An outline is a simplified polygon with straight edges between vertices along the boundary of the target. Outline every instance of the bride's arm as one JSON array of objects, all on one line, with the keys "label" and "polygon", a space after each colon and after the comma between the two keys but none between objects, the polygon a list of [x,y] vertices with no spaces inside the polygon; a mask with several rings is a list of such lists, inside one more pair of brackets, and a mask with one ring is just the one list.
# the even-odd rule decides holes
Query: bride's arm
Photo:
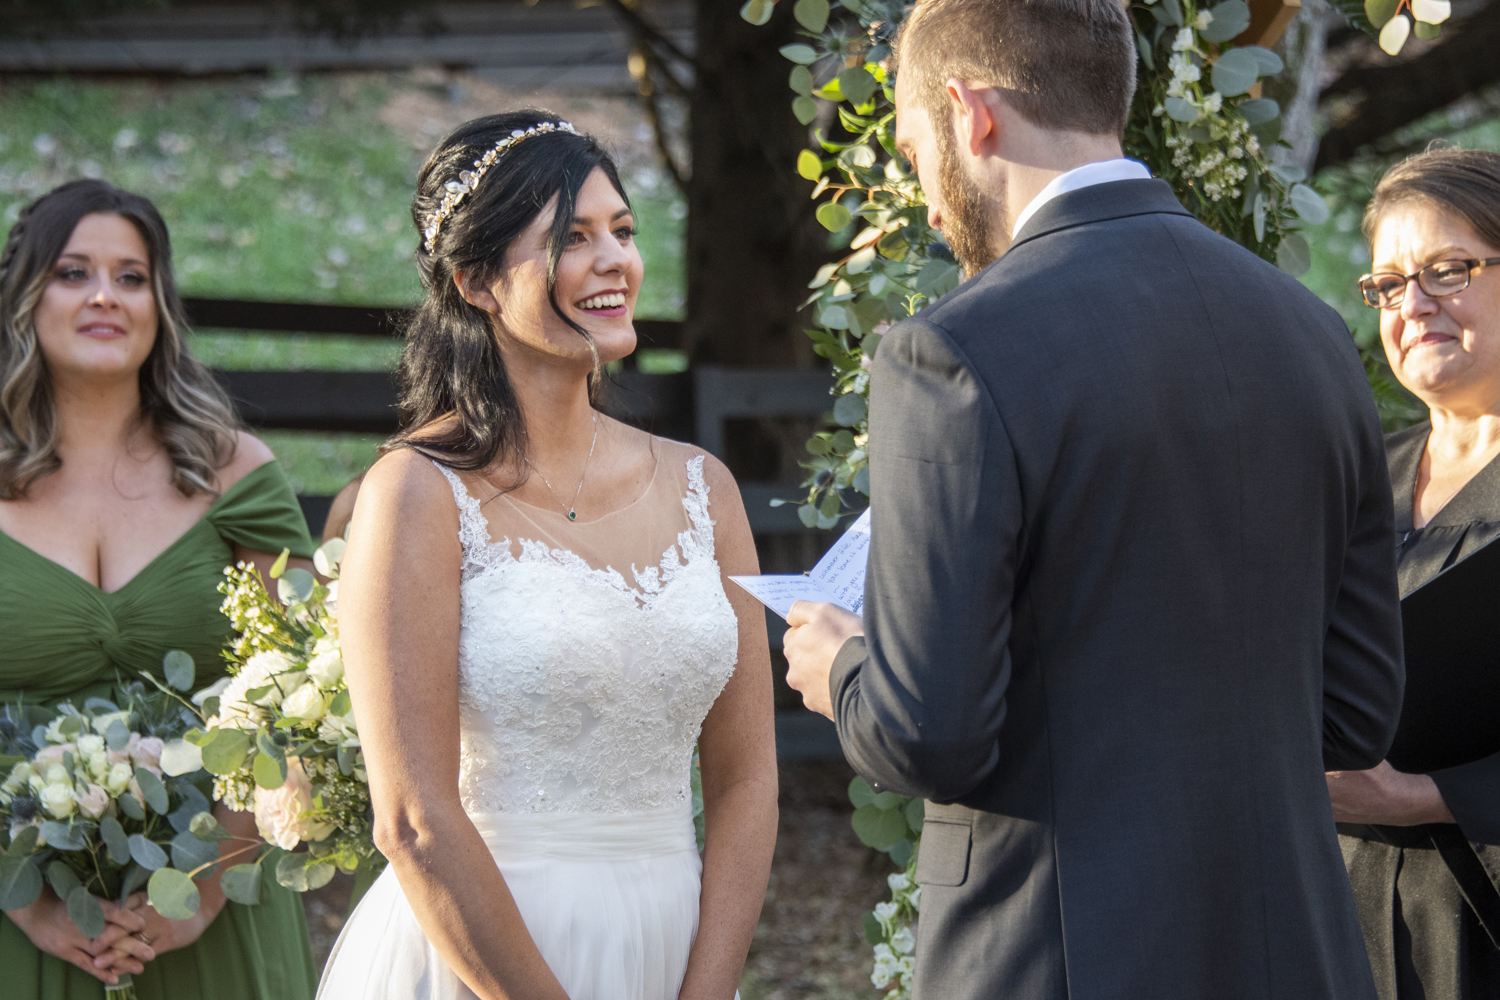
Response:
[{"label": "bride's arm", "polygon": [[772,681],[763,605],[727,578],[731,575],[753,575],[759,572],[755,549],[737,485],[722,464],[710,457],[705,462],[718,559],[725,591],[740,623],[736,670],[705,719],[699,743],[705,811],[706,844],[700,906],[700,922],[680,996],[684,1000],[729,1000],[734,996],[765,896],[778,822],[778,787],[774,731]]},{"label": "bride's arm", "polygon": [[343,656],[357,717],[375,815],[375,841],[391,865],[423,931],[447,964],[482,998],[567,1000],[532,940],[506,884],[487,847],[461,807],[458,789],[459,751],[458,668],[460,550],[457,512],[450,486],[427,459],[404,450],[383,458],[368,474],[359,495],[340,581],[339,619]]}]

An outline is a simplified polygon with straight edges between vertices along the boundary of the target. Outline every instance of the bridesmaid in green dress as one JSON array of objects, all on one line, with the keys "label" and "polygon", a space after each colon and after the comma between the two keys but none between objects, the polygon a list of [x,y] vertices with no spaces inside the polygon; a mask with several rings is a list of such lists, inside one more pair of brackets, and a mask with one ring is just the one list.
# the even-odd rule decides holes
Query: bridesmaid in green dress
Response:
[{"label": "bridesmaid in green dress", "polygon": [[[172,280],[167,230],[151,202],[97,181],[77,181],[60,187],[31,205],[11,230],[0,263],[0,702],[52,703],[108,695],[117,682],[160,670],[164,652],[180,648],[195,657],[200,685],[216,680],[228,629],[216,589],[225,566],[242,559],[266,567],[284,547],[305,560],[313,549],[292,489],[264,443],[239,430],[224,392],[184,349],[182,308]],[[298,1000],[312,997],[315,975],[300,896],[267,879],[259,907],[227,903],[215,876],[200,881],[201,909],[190,921],[166,920],[137,895],[109,911],[105,933],[91,942],[78,932],[49,888],[33,906],[0,915],[0,973],[4,996],[16,1000],[98,1000],[120,973],[131,972],[140,1000]],[[256,836],[254,817],[216,806],[216,816],[235,836]]]}]

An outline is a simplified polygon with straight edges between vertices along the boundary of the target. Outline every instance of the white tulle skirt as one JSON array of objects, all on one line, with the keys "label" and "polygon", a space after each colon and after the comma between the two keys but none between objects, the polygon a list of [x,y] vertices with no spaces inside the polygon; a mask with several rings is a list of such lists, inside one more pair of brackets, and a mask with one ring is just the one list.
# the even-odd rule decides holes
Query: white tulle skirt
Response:
[{"label": "white tulle skirt", "polygon": [[[697,929],[701,869],[690,812],[682,806],[636,814],[489,814],[471,817],[490,849],[536,945],[572,1000],[676,1000]],[[431,946],[407,902],[392,869],[386,869],[359,903],[335,944],[319,987],[318,1000],[458,1000],[475,996]]]}]

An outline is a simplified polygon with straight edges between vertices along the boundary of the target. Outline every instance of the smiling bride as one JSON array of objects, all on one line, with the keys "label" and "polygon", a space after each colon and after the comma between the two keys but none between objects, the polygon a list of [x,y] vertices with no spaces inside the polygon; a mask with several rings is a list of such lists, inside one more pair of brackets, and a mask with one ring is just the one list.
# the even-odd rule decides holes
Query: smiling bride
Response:
[{"label": "smiling bride", "polygon": [[[417,256],[428,297],[410,325],[400,371],[404,428],[363,481],[341,578],[340,617],[346,667],[359,716],[380,847],[391,863],[351,916],[323,975],[321,998],[551,998],[637,1000],[733,997],[765,892],[777,821],[771,678],[763,611],[724,578],[758,571],[738,488],[724,466],[698,449],[629,428],[595,409],[602,365],[628,355],[637,344],[631,318],[644,274],[629,203],[611,160],[595,141],[548,113],[518,112],[470,121],[445,138],[421,170],[413,213],[423,240]],[[692,820],[690,770],[695,744],[701,757],[707,847],[699,857]]]}]

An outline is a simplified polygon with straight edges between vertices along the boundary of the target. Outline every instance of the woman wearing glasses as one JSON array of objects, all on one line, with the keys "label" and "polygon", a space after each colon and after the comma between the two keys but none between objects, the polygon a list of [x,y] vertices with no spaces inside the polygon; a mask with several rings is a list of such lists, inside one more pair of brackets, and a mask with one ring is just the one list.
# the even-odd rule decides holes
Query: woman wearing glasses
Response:
[{"label": "woman wearing glasses", "polygon": [[[1394,491],[1399,582],[1403,598],[1443,571],[1500,538],[1500,211],[1500,154],[1444,148],[1414,157],[1390,170],[1377,186],[1364,220],[1373,255],[1372,273],[1359,280],[1365,301],[1379,310],[1382,341],[1394,375],[1430,409],[1430,420],[1387,437],[1387,454]],[[1500,845],[1500,815],[1500,752],[1422,774],[1401,773],[1387,762],[1370,771],[1329,773],[1328,784],[1380,998],[1495,998],[1500,993]],[[1438,743],[1487,742],[1482,734],[1435,733]],[[1392,758],[1411,735],[1404,716]],[[1492,735],[1500,728],[1500,703],[1489,716]],[[1408,673],[1408,705],[1417,679]]]}]

